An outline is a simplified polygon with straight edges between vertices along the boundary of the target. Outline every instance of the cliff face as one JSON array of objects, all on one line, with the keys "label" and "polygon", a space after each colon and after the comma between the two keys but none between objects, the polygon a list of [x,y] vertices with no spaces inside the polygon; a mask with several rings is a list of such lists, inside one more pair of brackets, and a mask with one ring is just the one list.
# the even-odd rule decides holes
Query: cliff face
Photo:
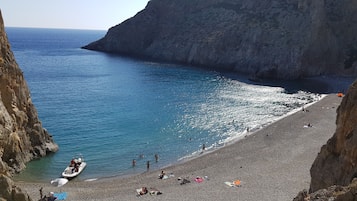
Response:
[{"label": "cliff face", "polygon": [[334,185],[327,188],[318,190],[315,192],[309,194],[306,190],[299,192],[299,194],[292,200],[295,201],[353,201],[357,200],[357,179],[354,179],[348,186]]},{"label": "cliff face", "polygon": [[333,185],[348,185],[357,175],[357,102],[357,80],[350,87],[346,95],[343,99],[337,111],[337,117],[336,122],[337,128],[332,138],[328,140],[327,144],[322,147],[320,152],[314,162],[310,171],[311,173],[311,182],[310,191],[315,191]]},{"label": "cliff face", "polygon": [[42,126],[37,114],[37,112],[31,100],[30,93],[22,72],[16,62],[7,39],[2,18],[0,16],[0,101],[0,156],[3,162],[8,165],[11,171],[17,172],[25,167],[25,163],[35,158],[45,156],[47,153],[57,151],[58,147],[53,141],[52,137],[49,134]]},{"label": "cliff face", "polygon": [[17,201],[24,201],[31,200],[26,193],[14,185],[11,179],[11,173],[18,172],[25,167],[25,163],[33,159],[44,156],[50,152],[54,152],[58,150],[58,146],[54,142],[52,138],[49,134],[42,126],[38,118],[37,112],[31,101],[29,90],[22,73],[16,62],[9,43],[5,32],[3,19],[0,10],[0,200]]},{"label": "cliff face", "polygon": [[324,200],[347,201],[353,201],[357,200],[357,117],[357,79],[349,88],[340,105],[337,110],[336,127],[335,133],[321,149],[310,170],[311,175],[310,194],[305,190],[298,193],[298,194],[294,199],[294,201],[320,201]]},{"label": "cliff face", "polygon": [[145,9],[132,18],[120,24],[109,29],[105,37],[84,47],[88,49],[147,58],[157,60],[195,65],[234,71],[259,77],[288,79],[325,74],[342,74],[357,75],[357,15],[357,2],[352,0],[288,0],[284,1],[274,0],[151,0]]}]

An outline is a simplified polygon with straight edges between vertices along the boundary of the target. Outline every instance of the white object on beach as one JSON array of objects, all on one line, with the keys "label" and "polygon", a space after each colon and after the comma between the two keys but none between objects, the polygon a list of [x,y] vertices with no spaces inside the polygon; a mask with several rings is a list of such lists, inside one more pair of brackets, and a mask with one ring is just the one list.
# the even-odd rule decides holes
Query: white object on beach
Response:
[{"label": "white object on beach", "polygon": [[233,182],[226,181],[225,183],[224,181],[225,184],[231,187],[235,187],[234,186]]},{"label": "white object on beach", "polygon": [[84,181],[89,182],[98,180],[98,178],[93,178],[91,179],[87,179]]},{"label": "white object on beach", "polygon": [[58,187],[60,187],[64,185],[68,182],[68,179],[64,178],[57,178],[53,180],[51,180],[50,184],[51,182],[51,185]]},{"label": "white object on beach", "polygon": [[232,182],[227,181],[223,183],[225,183],[225,184],[231,187],[240,187],[241,183],[241,181],[240,180],[236,180]]}]

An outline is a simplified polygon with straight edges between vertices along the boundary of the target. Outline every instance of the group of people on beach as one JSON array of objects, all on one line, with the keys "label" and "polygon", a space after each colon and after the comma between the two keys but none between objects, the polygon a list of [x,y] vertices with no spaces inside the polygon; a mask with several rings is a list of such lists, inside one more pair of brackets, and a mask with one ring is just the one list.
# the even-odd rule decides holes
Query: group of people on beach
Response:
[{"label": "group of people on beach", "polygon": [[[151,195],[159,195],[163,193],[155,188],[150,188],[149,191],[147,187],[143,187],[136,190],[138,196],[144,195],[148,193]],[[164,180],[167,179],[175,177],[176,176],[172,173],[167,174],[164,170],[161,170],[161,172],[158,176],[158,179]],[[202,176],[198,176],[193,179],[193,180],[196,183],[201,183],[206,180],[210,180],[208,178],[208,176],[200,177]],[[186,178],[178,177],[177,180],[178,180],[180,185],[191,183],[190,179],[188,177]]]},{"label": "group of people on beach", "polygon": [[[149,159],[146,163],[146,166],[148,172],[150,168],[150,161]],[[159,160],[159,155],[157,153],[154,156],[156,164]],[[136,167],[136,163],[137,163],[136,159],[133,159],[132,162],[132,166],[133,168]],[[201,153],[202,153],[206,150],[206,146],[204,142],[202,145],[202,149]],[[140,154],[139,157],[139,159],[143,159],[144,158],[144,154]]]},{"label": "group of people on beach", "polygon": [[70,167],[72,167],[72,174],[74,172],[78,172],[79,171],[79,167],[81,163],[81,161],[78,161],[73,158],[70,162]]},{"label": "group of people on beach", "polygon": [[[150,161],[149,159],[146,163],[146,166],[148,172],[150,168]],[[159,155],[157,154],[154,155],[155,160],[156,164],[159,160]],[[202,150],[201,154],[202,153],[206,150],[206,146],[204,142],[202,145]],[[136,159],[133,159],[132,162],[132,167],[136,167]],[[143,159],[144,157],[143,153],[142,155],[141,153],[139,156],[139,159]]]},{"label": "group of people on beach", "polygon": [[[157,154],[154,155],[155,160],[156,164],[159,160],[159,155]],[[147,172],[150,168],[150,162],[149,160],[146,162]],[[136,159],[133,159],[132,162],[132,167],[136,167]],[[143,159],[144,157],[143,153],[142,155],[141,153],[139,156],[139,159]]]},{"label": "group of people on beach", "polygon": [[151,195],[158,195],[162,194],[162,192],[155,188],[149,188],[149,189],[146,187],[142,187],[136,190],[137,192],[137,196],[141,196],[149,193]]},{"label": "group of people on beach", "polygon": [[54,192],[50,192],[48,196],[46,195],[43,196],[43,188],[41,187],[39,191],[40,191],[40,200],[38,201],[54,201],[58,198],[54,195]]}]

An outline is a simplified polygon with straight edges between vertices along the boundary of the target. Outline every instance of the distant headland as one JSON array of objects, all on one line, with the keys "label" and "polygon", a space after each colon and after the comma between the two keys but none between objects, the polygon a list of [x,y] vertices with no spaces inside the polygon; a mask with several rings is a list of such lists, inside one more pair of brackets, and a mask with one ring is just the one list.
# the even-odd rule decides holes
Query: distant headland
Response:
[{"label": "distant headland", "polygon": [[245,0],[238,1],[222,0],[174,0],[170,1],[160,0],[150,0],[145,9],[133,17],[109,29],[105,37],[82,47],[87,49],[137,57],[153,60],[205,67],[217,70],[232,71],[248,75],[254,79],[264,78],[285,79],[295,79],[323,75],[356,75],[357,48],[356,44],[357,40],[357,18],[355,14],[357,9],[355,2],[344,0],[340,1],[326,0],[259,1]]}]

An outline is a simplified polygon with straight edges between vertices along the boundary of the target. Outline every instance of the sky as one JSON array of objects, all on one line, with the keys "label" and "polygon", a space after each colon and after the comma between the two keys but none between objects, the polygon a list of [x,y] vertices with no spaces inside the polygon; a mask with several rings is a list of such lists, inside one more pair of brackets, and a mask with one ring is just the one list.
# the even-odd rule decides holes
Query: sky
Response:
[{"label": "sky", "polygon": [[5,0],[1,2],[0,7],[3,19],[6,27],[24,27],[47,28],[85,29],[100,30],[107,30],[111,27],[116,25],[133,16],[137,13],[145,8],[149,0],[31,0]]}]

